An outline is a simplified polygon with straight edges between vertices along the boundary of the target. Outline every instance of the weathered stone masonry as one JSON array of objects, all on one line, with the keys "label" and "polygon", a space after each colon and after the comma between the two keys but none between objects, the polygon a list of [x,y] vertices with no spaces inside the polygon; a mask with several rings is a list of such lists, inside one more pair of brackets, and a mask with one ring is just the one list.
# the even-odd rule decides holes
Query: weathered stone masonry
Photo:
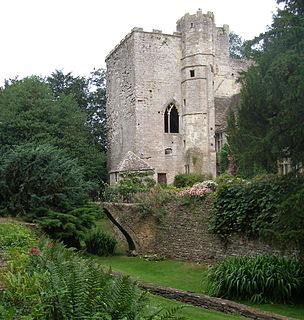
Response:
[{"label": "weathered stone masonry", "polygon": [[149,215],[143,216],[136,204],[128,204],[100,203],[109,215],[109,212],[117,223],[122,227],[132,240],[132,242],[127,239],[130,251],[137,254],[157,253],[173,259],[200,262],[211,262],[220,261],[229,256],[254,256],[260,254],[278,253],[278,251],[273,246],[258,239],[254,240],[239,236],[230,237],[225,243],[208,230],[208,220],[212,210],[213,205],[213,201],[210,196],[194,212],[187,206],[182,205],[176,201],[172,201],[162,207],[164,214],[160,222],[155,213]]},{"label": "weathered stone masonry", "polygon": [[[216,174],[216,150],[225,140],[222,133],[225,128],[226,110],[240,89],[236,81],[239,71],[247,67],[248,62],[229,58],[228,42],[229,36],[229,26],[216,27],[213,13],[204,14],[199,10],[195,15],[187,14],[177,21],[177,33],[165,34],[158,30],[147,32],[135,27],[106,58],[107,68],[107,106],[109,147],[108,152],[108,161],[111,183],[115,183],[119,178],[119,172],[129,170],[155,170],[155,179],[161,183],[172,183],[176,173],[197,172]],[[130,157],[139,159],[137,161],[129,161]]]}]

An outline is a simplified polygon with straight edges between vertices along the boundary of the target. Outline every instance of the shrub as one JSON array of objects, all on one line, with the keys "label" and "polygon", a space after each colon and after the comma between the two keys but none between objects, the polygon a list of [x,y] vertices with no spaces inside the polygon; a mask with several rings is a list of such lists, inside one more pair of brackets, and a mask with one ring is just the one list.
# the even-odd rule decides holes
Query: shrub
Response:
[{"label": "shrub", "polygon": [[80,319],[153,319],[155,315],[159,315],[156,319],[181,319],[173,316],[173,311],[159,314],[160,310],[153,314],[149,311],[145,292],[141,291],[138,285],[127,277],[113,277],[103,271],[101,267],[92,260],[84,258],[70,249],[66,249],[60,244],[42,240],[35,249],[28,252],[29,257],[21,270],[12,270],[0,275],[6,286],[0,293],[1,297],[0,317],[10,319],[69,319],[73,320]]},{"label": "shrub", "polygon": [[263,255],[265,256],[247,257],[231,257],[226,259],[222,262],[216,264],[209,269],[208,279],[209,283],[209,293],[216,296],[234,299],[247,299],[254,303],[259,303],[289,301],[301,296],[304,292],[304,276],[303,261],[296,258],[291,258],[287,259],[277,255]]},{"label": "shrub", "polygon": [[36,241],[36,237],[34,232],[26,226],[19,224],[8,223],[4,224],[0,224],[0,243],[1,255],[5,257],[5,258],[9,260],[13,259],[17,256],[20,256],[21,260],[26,260],[28,256],[24,255],[20,255],[20,252],[26,252]]},{"label": "shrub", "polygon": [[175,186],[179,188],[184,187],[188,187],[194,185],[195,183],[199,183],[205,180],[212,178],[213,177],[209,174],[190,173],[186,174],[179,174],[175,176],[174,181],[174,186]]},{"label": "shrub", "polygon": [[136,197],[136,194],[141,193],[147,192],[155,186],[155,180],[149,176],[154,175],[154,171],[128,171],[126,172],[120,173],[120,178],[119,182],[115,185],[110,185],[105,184],[101,196],[101,201],[120,202],[135,202],[134,198]]},{"label": "shrub", "polygon": [[166,213],[166,211],[163,206],[175,197],[175,192],[170,189],[164,189],[160,186],[156,187],[149,190],[151,191],[140,194],[140,192],[134,196],[134,199],[137,204],[137,208],[140,213],[142,218],[152,214],[156,214],[157,219],[159,222]]},{"label": "shrub", "polygon": [[292,246],[300,250],[301,255],[304,257],[304,188],[292,193],[288,198],[278,205],[278,210],[273,222],[273,223],[263,230],[263,236],[269,237],[273,240],[276,240],[279,245],[284,249],[289,248]]},{"label": "shrub", "polygon": [[227,171],[229,164],[228,158],[230,151],[229,146],[226,142],[221,149],[220,149],[218,153],[219,161],[219,169],[221,174],[225,173]]},{"label": "shrub", "polygon": [[44,207],[60,211],[68,211],[74,206],[80,205],[87,199],[91,185],[83,180],[83,172],[75,160],[70,159],[59,149],[48,144],[38,145],[29,143],[17,146],[3,153],[0,159],[0,194],[1,206],[9,211],[9,213],[17,215],[28,212],[38,207]]},{"label": "shrub", "polygon": [[45,208],[35,208],[32,212],[27,214],[25,217],[28,221],[32,221],[39,224],[42,228],[50,237],[63,241],[65,245],[80,249],[81,245],[81,240],[83,240],[90,229],[95,226],[96,221],[103,216],[103,212],[100,206],[93,204],[88,204],[88,205],[74,209],[65,213],[53,211]]},{"label": "shrub", "polygon": [[[280,228],[278,222],[278,216],[282,216],[292,215],[291,210],[289,205],[284,210],[279,208],[286,199],[304,187],[304,176],[300,175],[296,176],[292,175],[279,176],[273,175],[263,175],[250,181],[246,181],[236,178],[227,179],[227,175],[222,177],[222,181],[217,189],[213,212],[210,218],[210,229],[224,239],[226,239],[234,233],[241,233],[245,235],[257,237],[267,229],[272,229],[279,228],[284,231],[283,223]],[[283,210],[283,214],[279,213]],[[302,211],[300,209],[300,216]],[[292,200],[289,204],[293,203]]]},{"label": "shrub", "polygon": [[117,240],[109,235],[99,230],[97,230],[92,233],[85,239],[86,249],[89,253],[96,254],[96,255],[105,256],[113,254],[117,243]]}]

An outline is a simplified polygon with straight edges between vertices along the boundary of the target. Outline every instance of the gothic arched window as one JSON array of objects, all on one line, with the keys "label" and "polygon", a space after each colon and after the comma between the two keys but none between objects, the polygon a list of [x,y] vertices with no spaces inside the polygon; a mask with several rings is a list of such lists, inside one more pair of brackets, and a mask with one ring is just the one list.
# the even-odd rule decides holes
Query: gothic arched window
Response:
[{"label": "gothic arched window", "polygon": [[176,106],[172,103],[166,108],[164,116],[164,129],[165,133],[179,133],[179,117],[178,112]]}]

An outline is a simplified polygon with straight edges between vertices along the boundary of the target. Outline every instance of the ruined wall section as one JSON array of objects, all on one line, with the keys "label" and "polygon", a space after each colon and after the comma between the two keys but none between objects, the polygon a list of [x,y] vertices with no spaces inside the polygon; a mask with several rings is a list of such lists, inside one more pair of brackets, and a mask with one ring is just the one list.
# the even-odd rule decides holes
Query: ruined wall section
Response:
[{"label": "ruined wall section", "polygon": [[107,123],[109,147],[108,152],[108,168],[109,172],[117,171],[116,170],[120,162],[128,151],[134,151],[134,142],[136,134],[135,103],[135,83],[134,60],[134,40],[132,35],[128,35],[108,56],[106,59],[107,67]]},{"label": "ruined wall section", "polygon": [[[136,134],[134,146],[135,153],[156,169],[156,178],[158,173],[167,173],[167,183],[172,183],[175,175],[182,172],[184,167],[183,161],[182,140],[182,133],[164,133],[164,113],[166,108],[170,103],[174,103],[181,114],[181,90],[180,85],[181,81],[180,68],[181,55],[180,46],[181,38],[179,34],[170,35],[161,33],[158,29],[152,32],[146,32],[140,31],[134,32],[135,72],[136,85],[135,90],[136,130]],[[172,149],[167,155],[165,149]]]}]

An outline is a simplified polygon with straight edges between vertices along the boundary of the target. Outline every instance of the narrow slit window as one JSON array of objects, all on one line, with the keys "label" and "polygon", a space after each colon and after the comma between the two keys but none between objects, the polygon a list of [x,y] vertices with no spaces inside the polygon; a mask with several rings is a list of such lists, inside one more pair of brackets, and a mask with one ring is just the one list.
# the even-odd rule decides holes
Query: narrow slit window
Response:
[{"label": "narrow slit window", "polygon": [[195,77],[195,70],[190,70],[190,77]]},{"label": "narrow slit window", "polygon": [[164,118],[164,132],[167,133],[179,133],[179,116],[178,111],[175,105],[174,104],[170,104],[166,109],[165,111]]}]

